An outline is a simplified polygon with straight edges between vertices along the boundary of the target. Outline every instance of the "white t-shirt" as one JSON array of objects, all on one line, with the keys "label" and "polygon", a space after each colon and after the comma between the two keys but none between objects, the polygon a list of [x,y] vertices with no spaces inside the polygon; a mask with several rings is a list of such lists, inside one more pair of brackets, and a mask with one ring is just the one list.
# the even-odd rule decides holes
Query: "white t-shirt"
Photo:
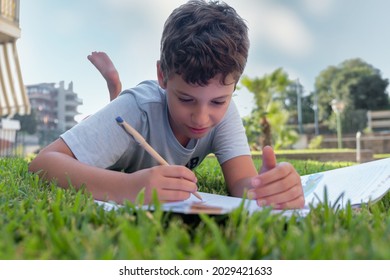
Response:
[{"label": "white t-shirt", "polygon": [[214,153],[217,157],[220,164],[232,158],[242,155],[250,155],[250,151],[242,122],[235,104],[231,101],[227,111],[221,122],[204,137],[200,139],[191,139],[187,146],[183,147],[175,137],[168,121],[168,111],[165,91],[160,87],[156,81],[146,81],[133,88],[125,91],[101,110],[92,115],[61,135],[62,138],[79,161],[92,166],[128,172],[134,172],[141,169],[149,168],[158,164],[138,143],[117,124],[116,119],[118,115],[136,129],[157,152],[171,165],[185,165],[191,169],[196,168],[209,153]]}]

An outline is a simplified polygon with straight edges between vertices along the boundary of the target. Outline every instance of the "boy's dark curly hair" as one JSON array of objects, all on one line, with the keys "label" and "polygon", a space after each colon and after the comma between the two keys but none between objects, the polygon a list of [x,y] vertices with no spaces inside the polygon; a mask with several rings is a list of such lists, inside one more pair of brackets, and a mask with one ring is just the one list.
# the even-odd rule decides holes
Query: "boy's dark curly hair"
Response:
[{"label": "boy's dark curly hair", "polygon": [[249,43],[247,26],[242,18],[237,14],[235,10],[224,2],[214,1],[207,2],[202,0],[193,0],[182,5],[174,10],[165,23],[161,41],[161,49],[160,64],[163,74],[165,84],[172,74],[182,75],[180,76],[188,83],[202,86],[207,85],[209,80],[215,77],[216,75],[221,74],[221,84],[226,84],[225,80],[228,75],[232,75],[236,84],[244,70],[248,55]]}]

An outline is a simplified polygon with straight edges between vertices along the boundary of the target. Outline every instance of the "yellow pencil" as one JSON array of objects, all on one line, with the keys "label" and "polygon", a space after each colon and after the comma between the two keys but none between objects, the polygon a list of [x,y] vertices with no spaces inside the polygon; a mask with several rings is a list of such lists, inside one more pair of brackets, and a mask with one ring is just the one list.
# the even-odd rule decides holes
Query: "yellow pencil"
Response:
[{"label": "yellow pencil", "polygon": [[[137,142],[161,165],[169,165],[169,163],[156,152],[147,142],[143,137],[143,136],[136,131],[131,125],[126,122],[120,117],[118,116],[116,119],[117,123],[123,127],[130,135],[132,135]],[[192,194],[199,199],[202,200],[202,197],[196,191]]]}]

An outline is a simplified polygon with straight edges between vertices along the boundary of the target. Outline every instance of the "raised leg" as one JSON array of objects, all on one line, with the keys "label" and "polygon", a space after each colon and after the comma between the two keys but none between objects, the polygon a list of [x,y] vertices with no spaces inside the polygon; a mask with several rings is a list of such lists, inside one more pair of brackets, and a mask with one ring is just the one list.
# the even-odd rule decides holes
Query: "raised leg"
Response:
[{"label": "raised leg", "polygon": [[120,79],[119,74],[109,56],[104,52],[93,52],[87,57],[90,61],[99,71],[103,77],[106,81],[110,96],[110,101],[116,98],[122,90],[122,85]]}]

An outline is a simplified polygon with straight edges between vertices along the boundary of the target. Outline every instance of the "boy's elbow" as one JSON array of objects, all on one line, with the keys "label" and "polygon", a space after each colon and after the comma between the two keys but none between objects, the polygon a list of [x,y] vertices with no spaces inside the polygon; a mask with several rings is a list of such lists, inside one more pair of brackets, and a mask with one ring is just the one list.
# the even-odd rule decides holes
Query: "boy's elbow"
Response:
[{"label": "boy's elbow", "polygon": [[28,167],[28,171],[32,173],[37,173],[45,169],[45,162],[46,164],[49,160],[46,153],[51,152],[44,148],[39,151],[39,152],[32,160],[29,164]]},{"label": "boy's elbow", "polygon": [[43,168],[40,163],[41,161],[41,157],[40,159],[41,155],[39,153],[28,165],[28,171],[32,173],[36,173]]},{"label": "boy's elbow", "polygon": [[58,166],[58,164],[61,164],[60,158],[57,156],[62,154],[67,155],[74,157],[72,153],[63,141],[62,139],[58,139],[41,150],[39,152],[36,156],[30,163],[28,167],[28,171],[34,173],[44,171],[48,168],[50,169],[53,165]]}]

